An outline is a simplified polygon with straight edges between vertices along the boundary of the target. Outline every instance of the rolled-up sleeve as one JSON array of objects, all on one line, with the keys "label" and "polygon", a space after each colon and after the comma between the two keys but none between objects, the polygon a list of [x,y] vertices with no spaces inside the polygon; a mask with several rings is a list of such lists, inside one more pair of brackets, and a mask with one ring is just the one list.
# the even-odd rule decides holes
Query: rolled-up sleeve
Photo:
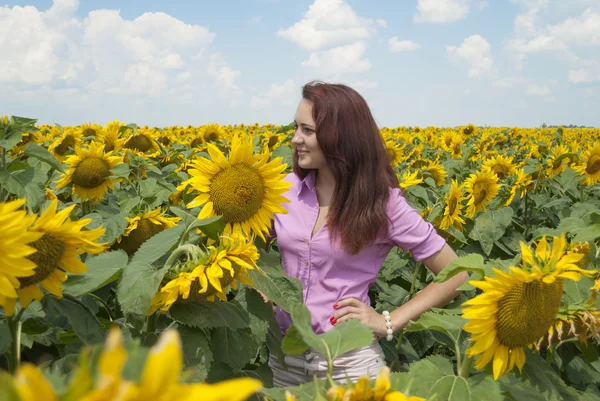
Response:
[{"label": "rolled-up sleeve", "polygon": [[444,238],[439,235],[432,224],[423,219],[416,210],[409,205],[399,189],[395,188],[390,191],[390,196],[388,206],[388,215],[390,219],[388,238],[391,243],[403,250],[410,252],[416,261],[421,261],[433,255],[442,249],[446,242]]}]

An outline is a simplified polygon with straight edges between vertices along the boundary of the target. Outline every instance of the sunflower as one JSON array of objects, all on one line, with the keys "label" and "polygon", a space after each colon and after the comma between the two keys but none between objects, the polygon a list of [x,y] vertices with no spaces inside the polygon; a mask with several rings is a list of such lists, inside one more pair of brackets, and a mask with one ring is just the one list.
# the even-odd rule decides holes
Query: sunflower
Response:
[{"label": "sunflower", "polygon": [[510,192],[508,198],[504,204],[504,206],[510,205],[514,199],[517,193],[520,192],[519,200],[521,199],[526,195],[528,188],[532,183],[531,175],[525,173],[525,171],[522,167],[521,169],[517,170],[514,184],[511,187]]},{"label": "sunflower", "polygon": [[263,152],[272,152],[279,147],[286,141],[288,137],[284,134],[271,131],[266,131],[261,135],[262,141]]},{"label": "sunflower", "polygon": [[222,236],[218,247],[209,246],[207,254],[197,250],[198,255],[191,257],[189,263],[173,268],[165,275],[164,284],[154,297],[148,315],[152,314],[159,308],[164,312],[168,310],[175,301],[214,301],[215,296],[227,302],[226,295],[230,287],[237,289],[236,281],[250,285],[254,283],[248,278],[248,270],[258,269],[256,263],[259,257],[257,249],[253,243],[244,237],[235,236],[230,238]]},{"label": "sunflower", "polygon": [[436,161],[430,163],[422,170],[434,180],[436,186],[442,186],[445,182],[448,175],[443,165]]},{"label": "sunflower", "polygon": [[467,217],[472,218],[476,212],[485,208],[486,203],[492,201],[499,191],[498,176],[490,170],[486,169],[480,171],[476,174],[472,174],[465,180],[464,184],[468,199]]},{"label": "sunflower", "polygon": [[455,179],[453,180],[446,198],[446,204],[443,217],[440,225],[440,229],[445,230],[452,226],[461,231],[465,222],[461,215],[462,209],[463,207],[461,203],[464,198],[462,194],[462,188]]},{"label": "sunflower", "polygon": [[582,153],[581,158],[581,164],[576,165],[573,169],[581,175],[584,176],[580,182],[586,185],[591,186],[599,182],[600,182],[600,142],[596,142],[594,145]]},{"label": "sunflower", "polygon": [[161,154],[161,150],[155,139],[155,133],[150,129],[139,128],[131,134],[118,140],[116,146],[120,149],[124,151],[133,153],[136,156],[140,156],[146,159],[155,157]]},{"label": "sunflower", "polygon": [[69,217],[76,205],[69,206],[57,213],[58,200],[53,200],[45,211],[28,230],[33,233],[41,234],[40,238],[29,245],[38,251],[26,257],[36,265],[35,274],[31,276],[19,278],[20,287],[17,291],[22,306],[27,307],[33,299],[40,300],[43,296],[40,286],[57,297],[62,298],[62,282],[67,279],[66,272],[77,274],[85,273],[88,269],[78,256],[84,253],[97,254],[105,250],[105,246],[98,243],[97,239],[104,234],[105,230],[102,226],[92,230],[83,230],[92,220],[88,218],[72,222]]},{"label": "sunflower", "polygon": [[466,136],[470,136],[476,134],[478,131],[478,127],[473,124],[469,124],[461,129],[462,133]]},{"label": "sunflower", "polygon": [[404,152],[402,147],[392,140],[385,141],[386,150],[389,156],[392,166],[395,167],[399,164],[404,160]]},{"label": "sunflower", "polygon": [[120,179],[111,179],[112,174],[111,169],[123,161],[121,157],[112,155],[112,152],[104,153],[104,145],[100,145],[95,142],[91,142],[88,149],[86,149],[76,146],[75,150],[76,154],[68,157],[65,162],[70,167],[57,182],[57,189],[73,184],[73,192],[79,196],[83,201],[90,200],[98,200],[103,198],[109,189],[114,189],[114,183]]},{"label": "sunflower", "polygon": [[269,232],[273,213],[286,213],[286,209],[280,204],[290,201],[282,196],[292,184],[282,180],[285,176],[282,172],[286,167],[281,158],[270,159],[268,154],[253,155],[252,141],[233,137],[229,161],[218,148],[212,144],[207,145],[211,160],[199,157],[192,161],[188,172],[192,177],[180,185],[177,190],[184,188],[189,184],[192,190],[201,192],[186,206],[189,208],[204,205],[197,218],[204,219],[219,215],[223,216],[225,224],[224,234],[238,233],[255,234],[264,239],[264,234]]},{"label": "sunflower", "polygon": [[410,170],[405,170],[401,175],[397,176],[399,183],[400,188],[405,189],[411,186],[415,186],[423,182],[423,178],[419,178],[418,175],[419,172],[415,170],[411,174]]},{"label": "sunflower", "polygon": [[64,160],[67,152],[71,149],[76,149],[77,145],[82,141],[83,137],[81,129],[66,128],[61,135],[53,140],[52,144],[49,145],[48,150],[51,153],[60,161]]},{"label": "sunflower", "polygon": [[502,155],[498,155],[498,156],[490,158],[483,163],[482,168],[484,170],[489,169],[497,175],[499,179],[503,179],[516,172],[516,167],[513,161],[513,157]]},{"label": "sunflower", "polygon": [[[145,401],[149,400],[164,401],[170,400],[187,401],[199,400],[208,401],[243,401],[262,387],[262,383],[257,379],[249,378],[239,378],[227,380],[213,384],[202,383],[182,384],[179,380],[183,366],[183,359],[181,339],[176,329],[169,329],[162,332],[156,344],[151,348],[145,361],[139,380],[133,381],[125,378],[124,368],[129,359],[120,330],[115,326],[109,330],[103,350],[98,358],[97,375],[92,375],[87,362],[87,351],[82,353],[79,369],[66,392],[71,398],[81,401],[117,400],[126,401]],[[15,390],[22,401],[46,400],[51,401],[58,400],[57,392],[39,369],[30,363],[22,363],[15,376]]]},{"label": "sunflower", "polygon": [[90,137],[98,137],[100,136],[103,129],[103,127],[97,124],[85,123],[80,126],[83,138]]},{"label": "sunflower", "polygon": [[495,278],[487,277],[482,281],[469,282],[484,292],[464,304],[463,318],[471,320],[462,328],[473,335],[470,340],[473,344],[466,352],[469,357],[479,356],[474,367],[482,369],[493,359],[493,375],[496,380],[513,369],[515,365],[521,370],[525,362],[524,348],[533,344],[546,334],[558,315],[562,296],[564,279],[579,280],[582,274],[589,275],[594,273],[580,268],[575,264],[585,255],[573,253],[566,254],[566,240],[564,234],[560,237],[554,237],[551,247],[544,236],[537,244],[535,252],[521,242],[522,260],[522,269],[511,266],[508,273],[494,268]]},{"label": "sunflower", "polygon": [[215,123],[212,123],[199,127],[199,133],[205,143],[212,143],[219,142],[225,139],[226,133],[224,129],[220,125]]},{"label": "sunflower", "polygon": [[560,310],[554,322],[549,329],[546,335],[538,340],[535,344],[536,349],[539,350],[543,347],[547,347],[568,339],[577,337],[580,343],[587,343],[588,340],[593,339],[597,342],[600,342],[600,313],[594,305],[588,304],[582,304],[578,305],[573,305],[561,306]]},{"label": "sunflower", "polygon": [[353,401],[426,401],[422,397],[408,396],[399,391],[391,391],[390,374],[390,368],[384,365],[380,370],[375,381],[375,387],[371,386],[369,376],[360,377],[354,385],[349,384],[345,387],[335,385],[330,388],[327,393],[327,399],[331,401],[344,401],[348,400]]},{"label": "sunflower", "polygon": [[565,155],[569,154],[569,148],[563,145],[559,145],[552,148],[550,155],[547,159],[545,163],[549,166],[545,169],[548,177],[552,177],[564,171],[566,167],[566,160]]},{"label": "sunflower", "polygon": [[0,304],[4,309],[6,315],[11,316],[14,312],[17,295],[16,291],[21,285],[19,281],[35,275],[36,264],[30,258],[37,250],[32,244],[41,238],[43,234],[27,230],[35,220],[35,215],[29,216],[21,209],[26,200],[22,199],[0,204],[0,247]]},{"label": "sunflower", "polygon": [[115,120],[110,122],[101,130],[96,135],[99,141],[103,143],[105,147],[105,151],[109,152],[114,150],[116,148],[120,135],[119,131],[125,124],[117,120]]},{"label": "sunflower", "polygon": [[169,228],[175,227],[182,218],[176,217],[169,217],[165,216],[166,210],[162,211],[160,207],[141,215],[126,218],[128,225],[123,235],[118,238],[117,242],[113,247],[125,250],[129,255],[133,255],[140,247],[143,243],[155,235]]}]

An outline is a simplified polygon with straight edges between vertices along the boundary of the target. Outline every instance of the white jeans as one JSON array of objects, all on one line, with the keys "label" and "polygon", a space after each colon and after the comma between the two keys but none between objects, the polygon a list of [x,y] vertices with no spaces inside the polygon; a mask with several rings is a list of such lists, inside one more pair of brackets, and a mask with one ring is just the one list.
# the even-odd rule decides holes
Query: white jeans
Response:
[{"label": "white jeans", "polygon": [[[313,380],[315,375],[318,379],[326,379],[328,367],[326,357],[310,348],[304,353],[299,355],[285,355],[286,370],[275,355],[269,354],[269,366],[273,372],[273,387],[285,387],[296,386]],[[381,367],[385,366],[385,359],[384,354],[378,342],[374,342],[370,345],[347,352],[333,361],[332,379],[335,381],[344,382],[348,379],[355,382],[362,376],[376,377]]]}]

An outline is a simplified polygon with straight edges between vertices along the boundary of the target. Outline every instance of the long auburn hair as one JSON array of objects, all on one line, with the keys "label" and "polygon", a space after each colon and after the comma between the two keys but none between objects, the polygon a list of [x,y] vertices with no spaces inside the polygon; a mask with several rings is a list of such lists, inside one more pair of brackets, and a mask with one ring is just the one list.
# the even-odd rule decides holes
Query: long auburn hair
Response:
[{"label": "long auburn hair", "polygon": [[[302,87],[302,97],[312,104],[312,116],[316,124],[316,138],[336,182],[331,205],[327,218],[327,224],[332,237],[340,240],[345,250],[352,254],[356,254],[365,246],[371,243],[380,235],[387,235],[389,229],[387,213],[387,205],[390,187],[395,188],[399,186],[383,139],[365,99],[356,91],[345,85],[312,81]],[[298,166],[298,153],[294,149],[293,158],[293,170],[302,180],[311,171]]]}]

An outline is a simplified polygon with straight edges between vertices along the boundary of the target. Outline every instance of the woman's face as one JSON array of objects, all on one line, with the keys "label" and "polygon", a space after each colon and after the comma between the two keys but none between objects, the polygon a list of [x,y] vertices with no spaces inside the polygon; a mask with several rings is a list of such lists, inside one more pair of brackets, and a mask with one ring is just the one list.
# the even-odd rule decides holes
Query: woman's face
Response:
[{"label": "woman's face", "polygon": [[298,165],[304,169],[319,169],[327,166],[327,162],[325,156],[318,143],[315,130],[316,126],[312,116],[312,103],[305,99],[302,99],[299,104],[295,116],[295,133],[292,139],[292,143],[298,155]]}]

